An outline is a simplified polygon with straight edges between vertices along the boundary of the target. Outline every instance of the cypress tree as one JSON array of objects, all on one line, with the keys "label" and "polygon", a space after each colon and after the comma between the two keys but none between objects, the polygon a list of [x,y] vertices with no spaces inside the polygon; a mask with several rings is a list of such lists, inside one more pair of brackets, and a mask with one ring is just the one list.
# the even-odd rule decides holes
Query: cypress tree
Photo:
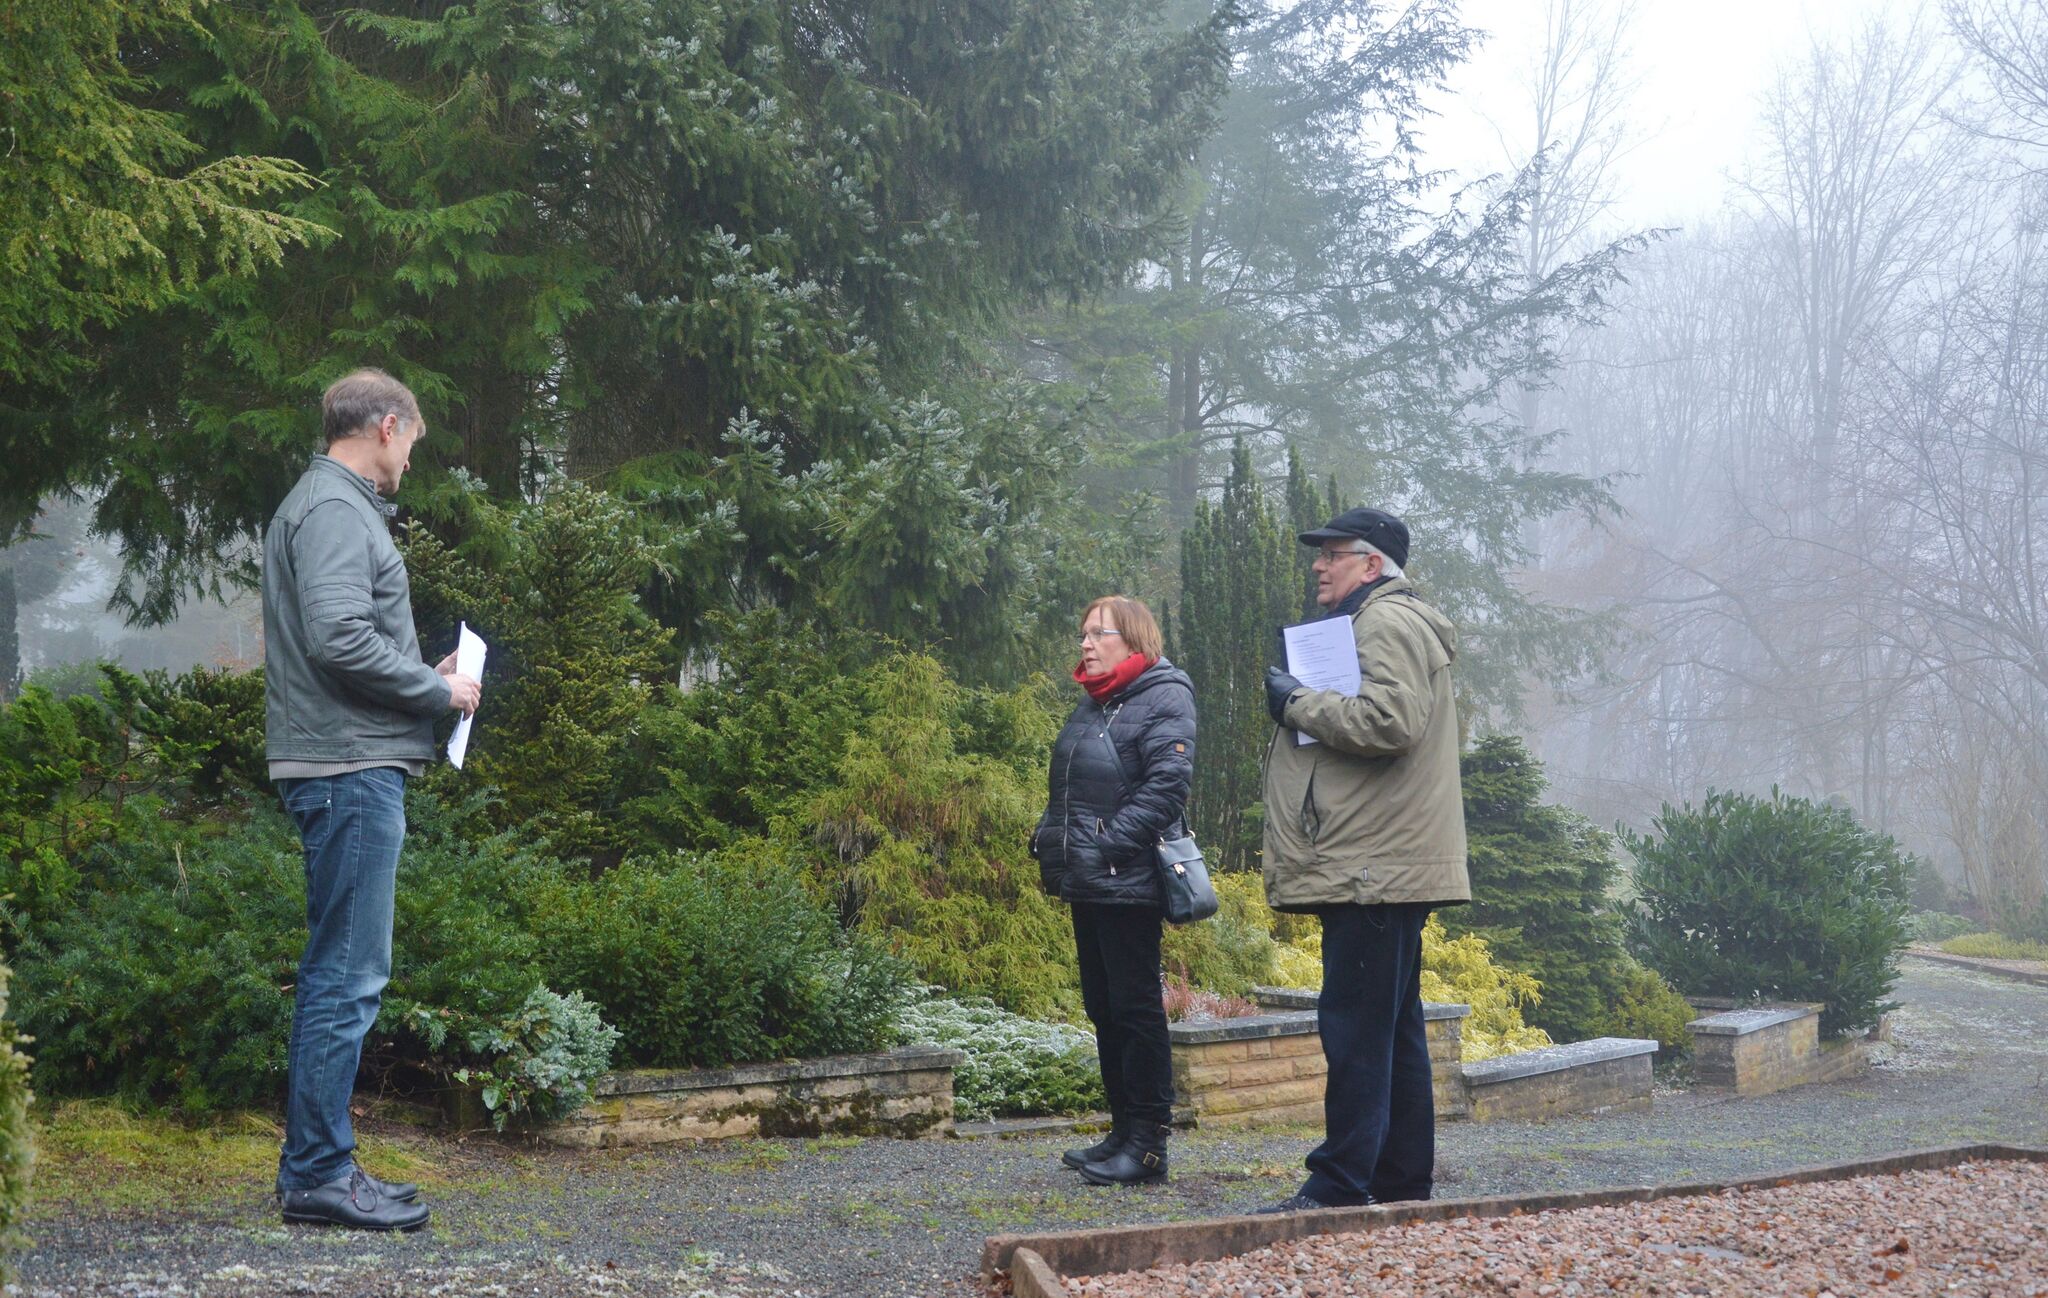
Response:
[{"label": "cypress tree", "polygon": [[1216,503],[1200,501],[1181,539],[1181,602],[1177,630],[1182,664],[1194,681],[1199,719],[1199,753],[1188,815],[1196,834],[1222,869],[1248,868],[1256,862],[1262,831],[1262,760],[1274,728],[1265,707],[1265,668],[1279,659],[1278,628],[1295,618],[1295,541],[1277,517],[1254,471],[1249,450],[1240,443],[1233,450],[1231,472]]}]

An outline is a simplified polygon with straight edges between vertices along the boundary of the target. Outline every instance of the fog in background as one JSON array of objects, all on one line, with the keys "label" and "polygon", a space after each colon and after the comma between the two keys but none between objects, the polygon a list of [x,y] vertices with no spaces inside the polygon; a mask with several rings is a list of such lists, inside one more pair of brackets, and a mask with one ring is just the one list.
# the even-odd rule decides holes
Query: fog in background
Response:
[{"label": "fog in background", "polygon": [[[2041,0],[1959,0],[1921,5],[1849,0],[1735,0],[1709,7],[1656,0],[1471,0],[1464,13],[1494,39],[1444,87],[1420,136],[1426,163],[1472,182],[1512,174],[1548,148],[1524,249],[1530,276],[1629,231],[1666,230],[1632,265],[1607,324],[1566,340],[1569,363],[1554,387],[1504,397],[1533,435],[1563,428],[1550,463],[1607,478],[1618,512],[1544,526],[1526,583],[1548,597],[1606,611],[1614,626],[1606,670],[1523,720],[1563,799],[1603,823],[1645,824],[1663,801],[1697,800],[1709,787],[1786,791],[1839,800],[1937,862],[1976,897],[2040,898],[2048,843],[2048,441],[2048,261],[2041,240],[2048,199],[2048,15]],[[22,657],[30,669],[102,655],[153,668],[260,658],[252,600],[201,609],[169,627],[139,632],[100,612],[118,566],[72,508],[54,511],[23,555]]]},{"label": "fog in background", "polygon": [[[1976,897],[2039,901],[2048,835],[2048,429],[2048,267],[2041,241],[2048,139],[2048,14],[2037,0],[1953,0],[1946,4],[1732,5],[1682,18],[1676,5],[1554,0],[1510,9],[1525,40],[1493,49],[1481,113],[1463,110],[1443,136],[1515,166],[1547,143],[1551,176],[1526,239],[1531,274],[1597,239],[1653,223],[1677,226],[1635,264],[1606,326],[1568,340],[1569,363],[1554,390],[1509,394],[1531,430],[1564,429],[1553,463],[1610,479],[1620,516],[1545,527],[1528,582],[1547,594],[1611,612],[1618,632],[1606,675],[1545,708],[1530,727],[1563,797],[1601,822],[1644,822],[1661,802],[1697,799],[1708,787],[1785,790],[1840,801],[1933,859]],[[1745,96],[1700,104],[1717,80]]]}]

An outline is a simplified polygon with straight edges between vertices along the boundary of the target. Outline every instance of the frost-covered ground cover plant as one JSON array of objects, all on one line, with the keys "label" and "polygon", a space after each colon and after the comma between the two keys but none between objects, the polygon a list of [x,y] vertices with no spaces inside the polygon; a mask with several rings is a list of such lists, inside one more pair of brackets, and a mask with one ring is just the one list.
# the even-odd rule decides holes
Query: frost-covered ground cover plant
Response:
[{"label": "frost-covered ground cover plant", "polygon": [[1076,1116],[1101,1110],[1105,1104],[1093,1036],[1072,1025],[1040,1022],[1006,1011],[985,998],[950,999],[937,988],[922,987],[897,1018],[903,1041],[960,1050],[967,1057],[954,1073],[955,1116],[961,1120],[980,1121],[1001,1116],[1043,1115]]},{"label": "frost-covered ground cover plant", "polygon": [[488,1067],[457,1070],[455,1077],[459,1082],[477,1084],[495,1129],[503,1131],[513,1120],[561,1117],[589,1102],[591,1083],[605,1071],[622,1033],[602,1020],[597,1007],[575,991],[564,996],[541,986],[534,989],[516,1014],[503,1020],[478,1024],[465,1035],[467,1048],[492,1060]]}]

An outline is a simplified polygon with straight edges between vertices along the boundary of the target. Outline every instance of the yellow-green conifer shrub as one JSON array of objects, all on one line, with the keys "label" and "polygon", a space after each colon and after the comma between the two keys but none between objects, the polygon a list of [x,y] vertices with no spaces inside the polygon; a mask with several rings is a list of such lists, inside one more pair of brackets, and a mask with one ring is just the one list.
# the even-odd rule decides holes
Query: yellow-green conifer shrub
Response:
[{"label": "yellow-green conifer shrub", "polygon": [[[1058,722],[1038,706],[991,707],[987,698],[952,681],[939,661],[921,654],[902,654],[884,661],[868,674],[871,724],[849,740],[832,785],[814,799],[807,819],[816,847],[816,878],[846,916],[914,966],[919,977],[960,995],[988,997],[1008,1009],[1037,1018],[1078,1017],[1080,1007],[1070,919],[1064,907],[1044,893],[1026,844],[1044,804],[1044,757]],[[962,752],[970,721],[1008,724],[1010,734],[975,736],[982,752]]]},{"label": "yellow-green conifer shrub", "polygon": [[1167,927],[1162,942],[1162,961],[1167,971],[1196,988],[1228,996],[1246,996],[1254,986],[1273,983],[1275,957],[1280,948],[1274,937],[1275,914],[1266,903],[1262,880],[1255,872],[1216,872],[1211,878],[1219,899],[1219,913],[1204,921],[1188,925]]},{"label": "yellow-green conifer shrub", "polygon": [[33,1096],[29,1086],[29,1059],[17,1048],[21,1039],[11,1018],[6,1017],[8,992],[13,972],[4,964],[0,964],[0,1283],[12,1279],[11,1254],[21,1243],[19,1227],[27,1205],[34,1158],[33,1132],[27,1112]]},{"label": "yellow-green conifer shrub", "polygon": [[[1541,987],[1535,977],[1495,964],[1486,941],[1475,935],[1449,938],[1439,917],[1432,915],[1423,929],[1422,997],[1427,1002],[1467,1004],[1472,1012],[1463,1024],[1462,1059],[1469,1063],[1553,1044],[1547,1032],[1525,1025],[1521,1010],[1540,1001]],[[1319,989],[1323,977],[1320,928],[1279,947],[1275,960],[1275,985]]]}]

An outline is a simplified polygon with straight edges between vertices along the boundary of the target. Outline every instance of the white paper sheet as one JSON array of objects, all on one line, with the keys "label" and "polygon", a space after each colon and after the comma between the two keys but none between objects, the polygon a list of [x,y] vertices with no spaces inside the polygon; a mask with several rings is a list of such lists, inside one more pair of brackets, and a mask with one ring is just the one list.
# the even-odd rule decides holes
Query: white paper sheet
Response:
[{"label": "white paper sheet", "polygon": [[[461,624],[456,655],[455,672],[481,682],[488,644],[467,627],[466,622]],[[450,764],[459,770],[463,765],[473,721],[472,714],[459,717],[448,745],[447,753]]]},{"label": "white paper sheet", "polygon": [[[1288,671],[1310,689],[1333,691],[1354,698],[1361,688],[1361,675],[1353,623],[1350,618],[1339,616],[1282,628]],[[1309,745],[1319,742],[1312,736],[1296,731],[1297,745]]]}]

